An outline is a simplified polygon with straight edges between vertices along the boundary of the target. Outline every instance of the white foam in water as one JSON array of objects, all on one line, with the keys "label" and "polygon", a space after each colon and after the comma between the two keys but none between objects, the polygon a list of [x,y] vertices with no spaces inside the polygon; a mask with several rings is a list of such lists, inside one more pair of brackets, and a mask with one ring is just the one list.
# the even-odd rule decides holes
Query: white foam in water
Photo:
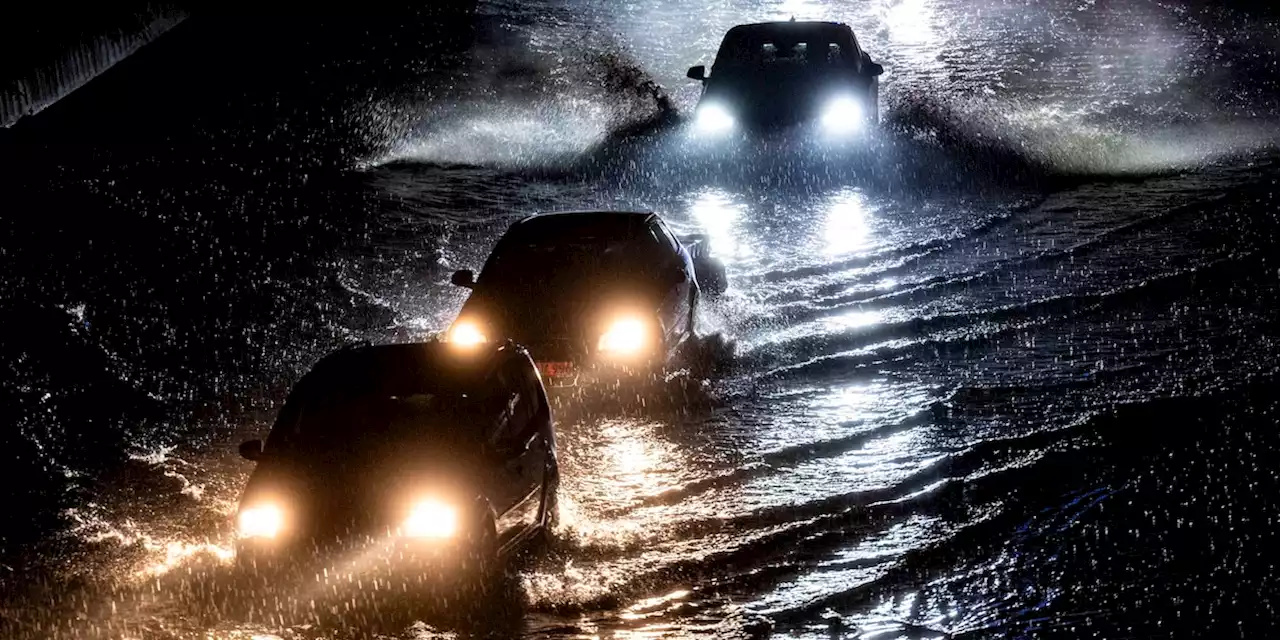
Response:
[{"label": "white foam in water", "polygon": [[403,161],[481,166],[532,166],[581,153],[604,138],[614,120],[614,114],[602,102],[567,96],[549,101],[520,104],[505,103],[493,104],[478,103],[464,108],[402,141],[383,157],[371,164],[379,165]]},{"label": "white foam in water", "polygon": [[1232,156],[1274,148],[1280,141],[1280,134],[1275,124],[1259,122],[1201,123],[1132,131],[1119,130],[1088,123],[1081,113],[1065,113],[1050,106],[1025,109],[1003,109],[1002,118],[1008,122],[1006,129],[1012,137],[1023,142],[1030,151],[1045,158],[1055,170],[1071,173],[1111,174],[1143,173],[1194,168]]}]

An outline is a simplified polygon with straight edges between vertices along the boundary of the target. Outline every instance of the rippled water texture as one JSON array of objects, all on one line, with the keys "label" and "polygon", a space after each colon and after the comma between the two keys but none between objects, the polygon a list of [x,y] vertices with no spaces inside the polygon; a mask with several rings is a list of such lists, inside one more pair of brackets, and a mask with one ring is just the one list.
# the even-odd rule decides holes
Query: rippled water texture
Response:
[{"label": "rippled water texture", "polygon": [[[17,435],[6,441],[16,456],[32,532],[9,537],[0,625],[8,637],[251,638],[472,635],[680,637],[698,634],[896,637],[1043,635],[1122,637],[1210,630],[1238,636],[1237,623],[1271,626],[1277,515],[1277,289],[1276,18],[1152,2],[705,2],[482,2],[479,33],[461,62],[376,92],[355,114],[365,145],[344,158],[353,171],[316,177],[218,170],[217,148],[179,172],[145,160],[122,166],[109,157],[45,175],[33,192],[57,206],[20,211],[6,251],[4,314],[15,322],[4,348]],[[228,570],[231,513],[250,466],[234,454],[237,442],[265,434],[290,382],[338,344],[422,337],[447,325],[463,298],[447,281],[452,269],[478,266],[506,224],[531,211],[597,207],[655,209],[681,232],[707,233],[730,270],[730,293],[701,311],[701,332],[732,345],[733,355],[697,395],[646,398],[645,406],[560,395],[563,517],[551,550],[523,562],[498,614],[420,616],[411,601],[351,612],[346,605],[388,585],[281,590],[249,597]],[[686,114],[698,96],[684,69],[709,61],[724,30],[737,22],[790,17],[847,20],[887,73],[882,77],[883,129],[862,153],[799,159],[776,151],[725,160],[692,155],[658,106],[663,96]],[[90,215],[88,223],[57,222],[72,208]]]}]

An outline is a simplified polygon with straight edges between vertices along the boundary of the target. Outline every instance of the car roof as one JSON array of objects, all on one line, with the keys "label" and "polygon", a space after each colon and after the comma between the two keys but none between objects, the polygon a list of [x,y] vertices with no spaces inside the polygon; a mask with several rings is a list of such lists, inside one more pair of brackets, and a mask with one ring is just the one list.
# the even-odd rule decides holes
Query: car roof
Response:
[{"label": "car roof", "polygon": [[852,31],[847,23],[828,21],[772,21],[738,25],[730,29],[726,34],[725,39],[750,35],[770,35],[782,33],[805,32]]},{"label": "car roof", "polygon": [[657,215],[651,211],[625,210],[568,210],[533,214],[525,217],[514,224],[523,226],[549,224],[573,225],[598,221],[612,222],[618,224],[641,222]]},{"label": "car roof", "polygon": [[579,210],[536,214],[523,218],[511,226],[509,233],[527,238],[534,238],[551,236],[560,237],[587,232],[624,237],[641,233],[650,219],[657,217],[656,213],[645,211],[605,210]]}]

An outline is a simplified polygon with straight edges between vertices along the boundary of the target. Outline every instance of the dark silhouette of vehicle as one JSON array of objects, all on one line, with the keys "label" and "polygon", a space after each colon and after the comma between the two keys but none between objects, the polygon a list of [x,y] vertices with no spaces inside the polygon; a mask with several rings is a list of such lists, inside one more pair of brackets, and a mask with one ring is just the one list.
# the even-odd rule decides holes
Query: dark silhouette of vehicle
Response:
[{"label": "dark silhouette of vehicle", "polygon": [[804,124],[815,126],[822,135],[833,136],[850,135],[878,123],[879,78],[884,69],[862,50],[851,28],[846,23],[797,21],[738,25],[727,32],[717,53],[709,75],[703,64],[689,68],[687,77],[703,82],[703,91],[696,110],[694,124],[697,132],[712,137],[738,130],[770,130]]},{"label": "dark silhouette of vehicle", "polygon": [[723,265],[711,257],[704,235],[679,239],[658,215],[650,212],[580,211],[529,216],[513,224],[497,243],[477,278],[470,269],[454,272],[452,283],[472,290],[446,337],[461,349],[493,339],[512,339],[527,347],[551,385],[576,385],[580,374],[590,372],[595,379],[611,380],[652,376],[663,369],[695,335],[695,318],[701,294],[718,295],[728,286]]},{"label": "dark silhouette of vehicle", "polygon": [[237,561],[242,568],[271,575],[362,558],[370,571],[383,571],[430,586],[484,586],[503,559],[535,537],[546,534],[556,521],[559,478],[552,416],[543,384],[526,350],[512,343],[493,343],[465,353],[438,341],[348,348],[325,357],[293,387],[265,442],[253,439],[240,445],[240,455],[257,463],[239,503]]}]

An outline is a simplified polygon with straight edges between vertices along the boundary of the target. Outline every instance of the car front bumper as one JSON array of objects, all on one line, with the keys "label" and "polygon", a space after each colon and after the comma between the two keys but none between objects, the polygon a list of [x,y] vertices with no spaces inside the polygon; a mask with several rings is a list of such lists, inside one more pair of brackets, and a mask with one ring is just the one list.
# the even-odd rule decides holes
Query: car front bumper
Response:
[{"label": "car front bumper", "polygon": [[450,586],[482,577],[485,570],[496,561],[492,549],[466,539],[446,540],[415,539],[392,536],[368,536],[363,538],[325,544],[314,541],[294,541],[277,545],[271,541],[247,540],[237,545],[236,564],[238,569],[268,582],[299,580],[349,579],[368,580],[384,579],[389,581]]}]

